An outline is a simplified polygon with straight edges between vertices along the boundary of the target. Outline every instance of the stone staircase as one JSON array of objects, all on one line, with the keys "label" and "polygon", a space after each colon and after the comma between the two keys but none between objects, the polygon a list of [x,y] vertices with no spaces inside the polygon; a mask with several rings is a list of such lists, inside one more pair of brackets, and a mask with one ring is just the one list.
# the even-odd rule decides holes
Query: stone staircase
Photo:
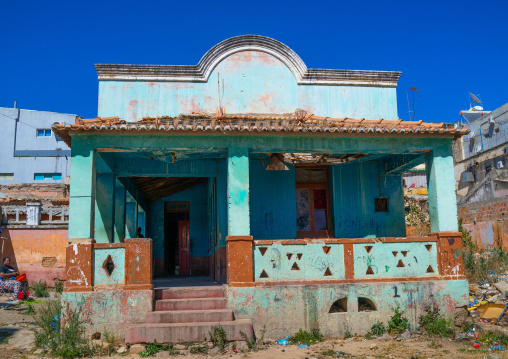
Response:
[{"label": "stone staircase", "polygon": [[155,311],[146,314],[146,323],[132,325],[127,328],[125,334],[125,342],[129,344],[138,343],[151,343],[155,341],[162,343],[173,343],[197,341],[209,340],[209,333],[216,326],[221,325],[227,333],[227,339],[231,341],[243,339],[240,334],[240,330],[252,338],[253,332],[251,320],[234,320],[233,311],[226,308],[227,300],[224,293],[224,286],[203,286],[201,287],[180,287],[155,291]]}]

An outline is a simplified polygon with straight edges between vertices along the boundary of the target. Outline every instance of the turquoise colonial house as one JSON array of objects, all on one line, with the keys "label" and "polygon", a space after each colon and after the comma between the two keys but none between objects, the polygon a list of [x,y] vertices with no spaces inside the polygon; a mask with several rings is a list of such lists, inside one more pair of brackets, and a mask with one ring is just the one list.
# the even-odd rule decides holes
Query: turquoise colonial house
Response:
[{"label": "turquoise colonial house", "polygon": [[[95,326],[100,330],[111,326],[129,342],[202,340],[212,325],[222,324],[231,340],[239,339],[239,330],[259,333],[265,324],[270,337],[284,336],[303,328],[319,328],[327,337],[367,331],[375,320],[386,320],[394,306],[401,305],[413,323],[426,306],[435,303],[448,315],[466,302],[468,287],[462,272],[461,241],[458,229],[451,141],[465,133],[441,123],[407,122],[397,118],[396,87],[400,72],[309,69],[294,51],[274,39],[252,35],[229,38],[210,49],[196,65],[96,65],[99,81],[99,113],[96,119],[78,119],[75,124],[55,124],[52,129],[72,148],[69,241],[67,252],[67,280],[64,301],[85,301]],[[425,237],[406,237],[401,173],[422,163],[426,164],[432,234]],[[183,275],[191,286],[194,276],[208,276],[224,285],[214,287],[173,289],[171,283]],[[157,278],[169,278],[163,291]]]}]

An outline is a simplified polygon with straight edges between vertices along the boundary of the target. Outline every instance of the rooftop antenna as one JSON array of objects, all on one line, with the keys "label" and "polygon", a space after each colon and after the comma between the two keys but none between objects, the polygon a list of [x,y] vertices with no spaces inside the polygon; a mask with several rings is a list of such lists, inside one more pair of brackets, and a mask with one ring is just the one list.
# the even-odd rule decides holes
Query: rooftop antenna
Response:
[{"label": "rooftop antenna", "polygon": [[479,106],[472,106],[471,100],[476,103],[483,107],[483,103],[482,102],[479,98],[479,95],[476,96],[470,92],[469,93],[470,105],[470,109],[476,109],[481,111],[484,108],[478,109],[476,108]]}]

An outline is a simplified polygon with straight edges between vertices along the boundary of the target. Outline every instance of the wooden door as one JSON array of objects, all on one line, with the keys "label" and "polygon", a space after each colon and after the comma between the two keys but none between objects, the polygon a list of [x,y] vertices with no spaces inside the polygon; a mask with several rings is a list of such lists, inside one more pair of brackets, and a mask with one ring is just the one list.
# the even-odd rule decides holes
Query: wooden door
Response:
[{"label": "wooden door", "polygon": [[178,222],[179,226],[179,275],[190,275],[190,248],[189,225],[189,220],[181,220]]}]

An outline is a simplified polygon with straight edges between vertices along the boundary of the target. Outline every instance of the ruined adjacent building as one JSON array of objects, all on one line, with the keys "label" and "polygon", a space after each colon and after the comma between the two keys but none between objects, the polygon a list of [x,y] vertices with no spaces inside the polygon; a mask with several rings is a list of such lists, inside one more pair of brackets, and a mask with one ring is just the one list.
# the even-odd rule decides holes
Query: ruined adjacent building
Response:
[{"label": "ruined adjacent building", "polygon": [[[74,304],[83,300],[97,330],[111,329],[131,342],[170,342],[200,340],[220,321],[230,340],[241,339],[239,331],[259,333],[265,325],[268,337],[285,336],[301,329],[319,328],[327,337],[368,331],[374,321],[388,318],[397,304],[404,308],[413,324],[426,306],[435,303],[448,315],[468,300],[468,286],[462,271],[460,234],[458,230],[451,141],[468,132],[436,123],[402,121],[397,116],[396,87],[400,72],[309,69],[294,51],[274,39],[252,35],[230,38],[211,48],[196,66],[145,65],[96,65],[99,81],[99,113],[96,119],[79,119],[73,124],[53,124],[53,130],[72,150],[69,238],[67,250],[67,279],[63,300]],[[432,234],[422,237],[406,237],[402,173],[425,162],[426,168]],[[190,276],[184,281],[192,287],[194,275],[205,275],[227,284],[223,287],[187,288],[161,288],[154,276]]]},{"label": "ruined adjacent building", "polygon": [[508,215],[508,172],[506,168],[508,155],[508,103],[492,111],[477,115],[475,120],[463,125],[463,128],[470,130],[469,134],[455,141],[453,146],[459,215],[463,220],[464,227],[471,231],[472,238],[479,250],[498,247],[508,251],[508,219],[504,216]]}]

